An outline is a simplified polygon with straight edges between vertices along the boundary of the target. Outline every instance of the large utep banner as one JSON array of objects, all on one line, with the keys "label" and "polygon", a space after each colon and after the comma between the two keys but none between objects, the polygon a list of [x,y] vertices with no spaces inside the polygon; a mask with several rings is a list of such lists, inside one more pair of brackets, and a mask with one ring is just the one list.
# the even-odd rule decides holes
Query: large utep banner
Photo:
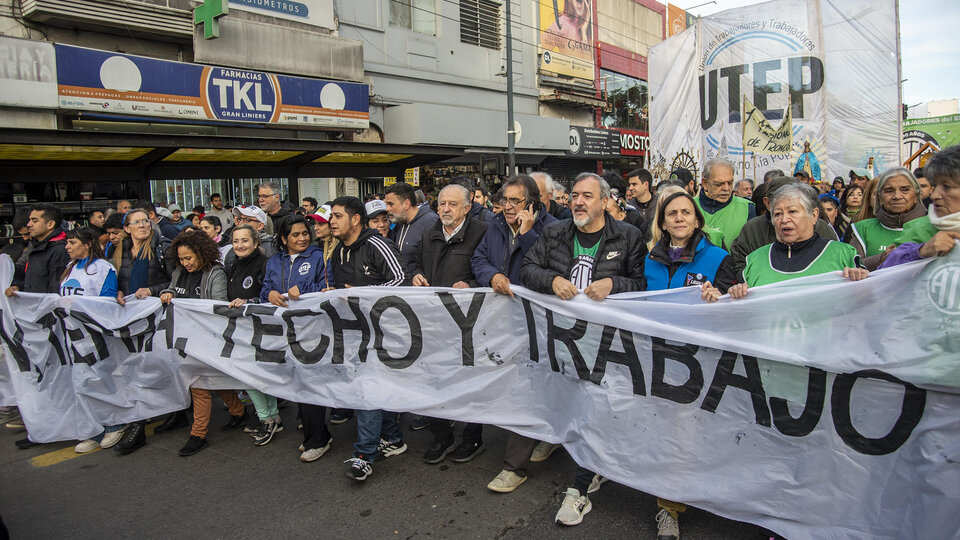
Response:
[{"label": "large utep banner", "polygon": [[300,125],[349,129],[364,129],[369,127],[369,86],[364,84],[286,76],[241,69],[178,62],[56,44],[56,68],[60,108],[95,112],[198,120]]},{"label": "large utep banner", "polygon": [[[132,421],[183,408],[188,403],[187,386],[258,389],[289,400],[353,408],[382,408],[502,426],[520,434],[563,444],[578,463],[625,485],[739,520],[760,524],[790,538],[952,538],[960,534],[960,419],[960,248],[947,257],[877,272],[854,284],[833,273],[753,289],[745,300],[702,304],[697,288],[617,295],[597,304],[581,295],[567,303],[517,287],[517,299],[494,294],[489,289],[357,288],[307,296],[284,310],[268,304],[229,308],[226,303],[181,299],[164,308],[155,297],[120,306],[108,299],[21,294],[11,300],[0,295],[0,333],[7,348],[6,373],[0,376],[0,401],[20,406],[31,437],[37,440],[80,439],[98,433],[100,425]],[[1,257],[0,283],[8,283],[13,263]]]},{"label": "large utep banner", "polygon": [[[725,156],[737,164],[736,178],[741,178],[746,160],[746,177],[761,177],[766,170],[779,169],[792,174],[805,143],[809,143],[827,182],[835,176],[846,176],[851,168],[866,167],[871,157],[877,172],[900,164],[899,81],[896,2],[892,0],[778,0],[725,11],[699,19],[695,25],[653,47],[649,58],[652,166],[662,178],[674,167],[685,167],[700,175],[704,163],[714,156]],[[754,155],[744,148],[742,137],[742,101],[746,96],[773,125],[779,125],[790,107],[793,123],[793,153],[784,156]]]}]

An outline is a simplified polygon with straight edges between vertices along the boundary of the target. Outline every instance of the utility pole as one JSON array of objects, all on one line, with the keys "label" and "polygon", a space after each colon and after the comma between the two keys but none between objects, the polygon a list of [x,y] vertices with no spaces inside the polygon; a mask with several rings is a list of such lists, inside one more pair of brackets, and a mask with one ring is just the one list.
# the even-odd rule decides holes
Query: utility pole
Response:
[{"label": "utility pole", "polygon": [[506,0],[506,48],[507,109],[507,122],[508,126],[507,135],[508,160],[507,177],[512,176],[516,174],[515,138],[515,130],[513,104],[513,75],[512,28],[511,6],[512,0]]}]

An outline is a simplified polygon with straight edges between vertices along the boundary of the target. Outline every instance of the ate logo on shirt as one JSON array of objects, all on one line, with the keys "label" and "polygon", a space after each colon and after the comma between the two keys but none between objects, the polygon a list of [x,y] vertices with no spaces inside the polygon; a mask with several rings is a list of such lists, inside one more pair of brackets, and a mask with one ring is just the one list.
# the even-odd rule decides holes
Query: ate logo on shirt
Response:
[{"label": "ate logo on shirt", "polygon": [[[177,296],[187,296],[187,288],[179,286],[174,286],[174,290]],[[197,298],[201,297],[200,296],[200,288],[198,285],[195,289],[194,293]]]},{"label": "ate logo on shirt", "polygon": [[594,257],[587,255],[580,255],[575,258],[575,263],[571,271],[570,278],[571,283],[580,291],[584,290],[591,284],[594,261]]},{"label": "ate logo on shirt", "polygon": [[687,273],[684,283],[684,286],[698,285],[703,285],[707,281],[704,275],[700,273]]},{"label": "ate logo on shirt", "polygon": [[253,280],[252,276],[248,276],[243,280],[242,285],[242,289],[247,289],[251,288],[253,284]]}]

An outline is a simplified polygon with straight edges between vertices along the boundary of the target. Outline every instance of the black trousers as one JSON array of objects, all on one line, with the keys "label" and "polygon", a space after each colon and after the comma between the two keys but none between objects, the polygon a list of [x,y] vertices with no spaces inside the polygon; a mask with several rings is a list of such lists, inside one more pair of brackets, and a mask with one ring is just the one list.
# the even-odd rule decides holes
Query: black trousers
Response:
[{"label": "black trousers", "polygon": [[[433,433],[435,441],[447,440],[455,437],[449,420],[434,418],[429,419],[431,432]],[[462,438],[464,442],[482,442],[482,424],[467,423],[463,429]]]},{"label": "black trousers", "polygon": [[298,404],[300,418],[303,425],[303,432],[304,440],[303,445],[305,450],[317,448],[323,448],[329,442],[331,435],[326,422],[327,407],[308,404]]}]

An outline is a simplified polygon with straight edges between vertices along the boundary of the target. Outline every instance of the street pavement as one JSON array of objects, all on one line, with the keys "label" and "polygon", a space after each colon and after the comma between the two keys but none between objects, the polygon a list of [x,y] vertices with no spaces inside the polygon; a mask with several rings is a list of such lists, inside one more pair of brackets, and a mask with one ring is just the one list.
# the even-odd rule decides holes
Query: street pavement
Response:
[{"label": "street pavement", "polygon": [[[484,487],[500,470],[507,431],[486,426],[484,435],[487,451],[469,463],[426,465],[420,460],[432,439],[429,430],[413,432],[405,428],[410,415],[401,418],[409,451],[374,464],[374,474],[361,484],[345,478],[343,460],[350,458],[356,434],[355,421],[331,427],[335,439],[330,452],[314,463],[298,462],[300,435],[296,428],[296,406],[281,408],[285,428],[267,447],[254,447],[250,436],[240,431],[225,433],[218,431],[229,416],[217,400],[206,450],[185,459],[176,453],[189,436],[187,428],[149,436],[145,447],[125,457],[106,449],[79,456],[72,451],[74,443],[54,443],[20,451],[13,443],[24,435],[0,426],[0,513],[13,539],[48,538],[332,538],[455,538],[459,539],[634,538],[656,538],[656,501],[653,497],[608,481],[591,499],[594,508],[581,525],[569,529],[552,523],[567,484],[572,481],[575,464],[562,449],[545,462],[531,465],[528,480],[511,494],[492,493]],[[682,539],[760,539],[757,527],[724,519],[691,507],[681,518]]]}]

